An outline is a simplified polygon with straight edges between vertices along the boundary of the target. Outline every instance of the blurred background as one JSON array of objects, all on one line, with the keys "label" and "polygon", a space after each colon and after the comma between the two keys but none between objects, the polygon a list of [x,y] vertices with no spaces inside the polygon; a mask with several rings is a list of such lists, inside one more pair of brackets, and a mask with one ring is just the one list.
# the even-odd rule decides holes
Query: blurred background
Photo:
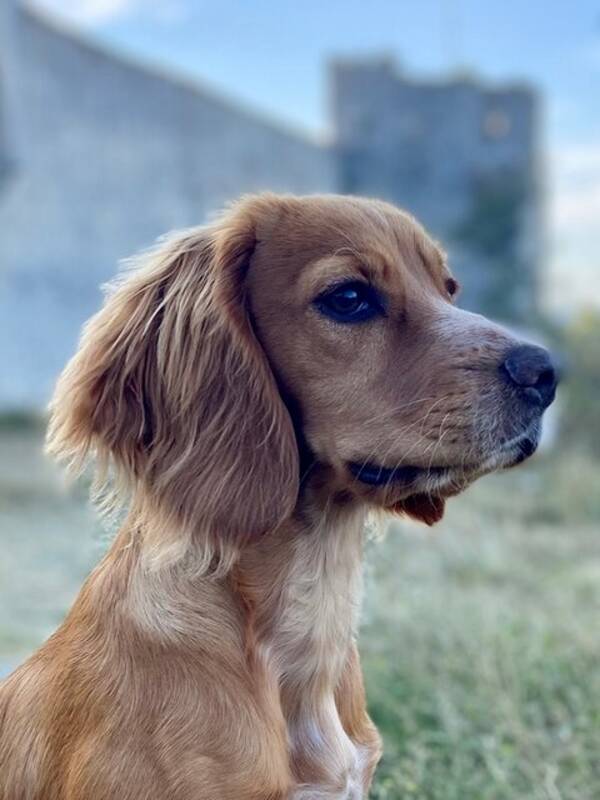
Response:
[{"label": "blurred background", "polygon": [[384,734],[387,749],[373,791],[373,798],[591,800],[600,796],[600,202],[600,3],[433,0],[420,2],[337,0],[294,3],[186,0],[0,0],[0,676],[26,656],[59,624],[81,581],[111,539],[88,504],[86,487],[64,488],[59,473],[42,456],[44,410],[58,372],[75,348],[81,325],[101,302],[100,286],[116,273],[118,262],[173,228],[200,223],[239,193],[258,190],[355,193],[388,199],[412,211],[448,249],[453,268],[464,287],[461,305],[490,315],[560,352],[568,371],[540,453],[519,470],[487,478],[449,506],[446,518],[434,531],[396,522],[383,542],[370,544],[362,650],[372,714]]}]

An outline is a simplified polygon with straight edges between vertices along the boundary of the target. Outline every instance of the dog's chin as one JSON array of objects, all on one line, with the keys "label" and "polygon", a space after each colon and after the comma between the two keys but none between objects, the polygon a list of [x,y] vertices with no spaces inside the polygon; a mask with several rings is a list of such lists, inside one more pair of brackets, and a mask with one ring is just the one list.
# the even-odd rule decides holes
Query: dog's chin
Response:
[{"label": "dog's chin", "polygon": [[446,499],[461,493],[477,479],[489,473],[518,465],[534,454],[539,444],[539,428],[535,427],[512,439],[498,444],[491,452],[483,454],[479,460],[458,465],[430,465],[426,466],[404,465],[388,467],[369,462],[351,461],[347,463],[347,469],[357,492],[369,501],[392,512],[405,515],[432,526],[443,517]]}]

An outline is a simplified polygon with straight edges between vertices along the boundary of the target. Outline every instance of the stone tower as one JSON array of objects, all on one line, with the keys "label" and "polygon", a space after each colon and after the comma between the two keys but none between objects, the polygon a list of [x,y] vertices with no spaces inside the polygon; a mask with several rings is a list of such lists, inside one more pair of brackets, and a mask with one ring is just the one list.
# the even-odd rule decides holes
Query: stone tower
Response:
[{"label": "stone tower", "polygon": [[407,209],[425,223],[450,251],[454,267],[466,286],[463,305],[509,320],[527,321],[536,305],[536,278],[539,256],[538,193],[536,167],[536,95],[525,85],[490,87],[464,75],[441,82],[416,81],[399,72],[391,59],[336,61],[331,68],[333,116],[341,191],[385,198]]}]

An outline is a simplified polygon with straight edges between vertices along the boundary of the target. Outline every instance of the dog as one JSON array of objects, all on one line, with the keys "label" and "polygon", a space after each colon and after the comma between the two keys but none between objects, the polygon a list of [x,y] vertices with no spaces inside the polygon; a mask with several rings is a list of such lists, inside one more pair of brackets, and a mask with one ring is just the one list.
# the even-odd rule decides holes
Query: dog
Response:
[{"label": "dog", "polygon": [[0,797],[5,800],[353,800],[365,799],[381,750],[380,738],[367,713],[356,639],[365,517],[371,510],[384,510],[433,524],[442,518],[445,501],[488,472],[518,464],[536,451],[543,413],[554,397],[558,374],[546,350],[519,341],[495,323],[453,305],[459,287],[440,248],[411,216],[384,202],[343,196],[294,197],[265,194],[242,198],[212,224],[173,235],[142,257],[141,268],[121,278],[84,330],[79,349],[60,377],[51,407],[47,449],[77,472],[91,456],[97,465],[95,492],[106,506],[128,508],[111,549],[89,577],[62,626],[0,689]]}]

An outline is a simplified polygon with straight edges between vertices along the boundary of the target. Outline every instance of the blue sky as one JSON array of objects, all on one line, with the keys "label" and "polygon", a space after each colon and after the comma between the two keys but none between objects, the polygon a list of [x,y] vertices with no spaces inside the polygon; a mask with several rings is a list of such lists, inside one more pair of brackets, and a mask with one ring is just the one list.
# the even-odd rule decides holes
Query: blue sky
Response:
[{"label": "blue sky", "polygon": [[543,141],[547,174],[547,215],[549,226],[549,299],[555,304],[588,302],[591,281],[600,305],[600,0],[520,0],[422,0],[418,3],[395,0],[308,0],[301,2],[260,0],[36,0],[40,4],[85,29],[89,35],[156,64],[190,75],[275,118],[318,135],[327,131],[326,62],[333,55],[389,53],[410,73],[433,76],[455,68],[471,70],[490,80],[522,79],[537,85],[545,95]]}]

